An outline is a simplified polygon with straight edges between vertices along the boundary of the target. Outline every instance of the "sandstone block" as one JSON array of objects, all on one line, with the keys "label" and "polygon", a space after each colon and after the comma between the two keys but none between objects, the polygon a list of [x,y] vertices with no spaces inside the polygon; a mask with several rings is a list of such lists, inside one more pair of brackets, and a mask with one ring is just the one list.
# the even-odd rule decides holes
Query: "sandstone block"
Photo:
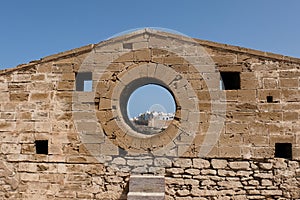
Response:
[{"label": "sandstone block", "polygon": [[224,157],[229,158],[227,157],[233,158],[237,158],[241,156],[241,147],[237,146],[232,146],[234,147],[221,147],[219,150],[219,155],[220,157]]},{"label": "sandstone block", "polygon": [[234,162],[229,162],[229,167],[232,169],[237,170],[235,169],[244,170],[248,170],[250,169],[250,165],[249,162],[243,161],[238,161]]},{"label": "sandstone block", "polygon": [[241,188],[244,186],[240,183],[242,182],[236,181],[219,181],[221,182],[217,182],[217,186],[218,185],[222,187],[230,189],[231,188]]},{"label": "sandstone block", "polygon": [[281,196],[282,195],[282,191],[280,190],[262,190],[261,193],[262,195],[269,196]]},{"label": "sandstone block", "polygon": [[207,160],[202,159],[198,158],[194,158],[193,160],[192,158],[193,163],[193,167],[195,168],[202,169],[209,168],[210,166],[210,162]]},{"label": "sandstone block", "polygon": [[58,83],[57,90],[62,91],[70,91],[74,90],[74,82],[72,81],[62,81]]},{"label": "sandstone block", "polygon": [[198,169],[186,169],[185,172],[192,175],[199,175],[200,174],[200,170]]},{"label": "sandstone block", "polygon": [[138,50],[134,51],[134,59],[137,61],[150,61],[151,59],[151,53],[150,49],[144,49],[142,50]]},{"label": "sandstone block", "polygon": [[30,96],[30,100],[33,101],[43,101],[43,102],[47,100],[49,96],[49,93],[32,93]]},{"label": "sandstone block", "polygon": [[168,168],[170,169],[166,169],[166,172],[174,174],[182,174],[184,171],[184,169],[180,168]]},{"label": "sandstone block", "polygon": [[282,88],[298,88],[298,79],[296,78],[280,78],[279,81],[279,86]]},{"label": "sandstone block", "polygon": [[170,159],[166,158],[155,158],[154,161],[154,165],[157,166],[164,167],[168,167],[172,166],[172,161]]},{"label": "sandstone block", "polygon": [[273,185],[272,181],[263,179],[261,181],[261,185],[264,186],[269,186]]},{"label": "sandstone block", "polygon": [[152,165],[153,163],[154,162],[150,159],[142,159],[140,160],[127,160],[127,164],[131,166],[143,166]]},{"label": "sandstone block", "polygon": [[218,175],[221,176],[225,176],[226,177],[231,176],[232,177],[236,176],[236,172],[230,170],[226,170],[220,169],[218,171]]},{"label": "sandstone block", "polygon": [[192,165],[192,160],[190,159],[186,159],[181,158],[177,159],[174,163],[174,165],[175,167],[188,168],[192,167],[193,163]]},{"label": "sandstone block", "polygon": [[238,102],[247,102],[256,103],[256,90],[252,89],[254,90],[238,90],[237,92],[238,98]]},{"label": "sandstone block", "polygon": [[15,101],[20,102],[28,101],[29,93],[11,93],[9,97],[10,102],[11,101]]},{"label": "sandstone block", "polygon": [[129,181],[129,192],[139,192],[152,193],[150,192],[164,193],[165,191],[165,181],[163,176],[156,176],[144,175],[146,176],[138,175],[131,175]]},{"label": "sandstone block", "polygon": [[211,162],[212,167],[215,169],[224,169],[226,168],[228,164],[227,160],[219,159],[212,159]]},{"label": "sandstone block", "polygon": [[266,89],[271,89],[278,88],[278,80],[275,78],[264,78],[263,81],[263,88]]},{"label": "sandstone block", "polygon": [[271,163],[259,163],[259,167],[264,170],[271,170],[273,166],[273,164]]}]

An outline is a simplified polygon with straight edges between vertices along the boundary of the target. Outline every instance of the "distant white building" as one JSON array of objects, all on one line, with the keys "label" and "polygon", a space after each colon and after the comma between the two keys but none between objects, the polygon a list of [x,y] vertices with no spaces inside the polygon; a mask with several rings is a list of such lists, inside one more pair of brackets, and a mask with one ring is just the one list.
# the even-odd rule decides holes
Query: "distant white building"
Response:
[{"label": "distant white building", "polygon": [[138,125],[143,125],[151,127],[159,128],[163,128],[170,123],[168,123],[168,122],[173,120],[175,115],[174,113],[168,113],[153,111],[147,111],[147,112],[139,114],[139,116],[134,118],[133,117],[133,122]]}]

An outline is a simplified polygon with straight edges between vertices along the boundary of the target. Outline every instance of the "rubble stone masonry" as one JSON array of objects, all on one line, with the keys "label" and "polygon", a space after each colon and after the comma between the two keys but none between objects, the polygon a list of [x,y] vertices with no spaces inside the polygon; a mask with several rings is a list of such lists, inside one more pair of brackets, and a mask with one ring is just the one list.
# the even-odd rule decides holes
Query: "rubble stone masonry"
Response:
[{"label": "rubble stone masonry", "polygon": [[[209,58],[200,59],[193,48],[184,46],[189,42],[182,36],[156,31],[144,30],[108,40],[95,45],[91,45],[54,55],[13,68],[0,71],[0,199],[127,199],[129,178],[131,174],[156,174],[165,176],[165,199],[293,199],[300,199],[300,68],[300,59],[238,47],[194,39]],[[152,82],[165,86],[172,92],[177,104],[177,109],[173,122],[161,133],[147,138],[131,131],[124,116],[122,105],[126,100],[124,96],[127,86],[131,84],[133,88]],[[235,72],[240,76],[239,88],[221,91],[225,96],[217,92],[220,88],[219,80],[223,72]],[[92,72],[93,91],[89,92],[76,91],[76,77],[81,72]],[[194,63],[201,62],[204,67],[200,72]],[[172,52],[165,48],[173,45],[179,47]],[[219,126],[217,137],[210,137]],[[200,153],[204,147],[209,150],[205,155]],[[208,69],[213,61],[214,70]],[[46,145],[37,143],[44,140]],[[218,112],[213,112],[215,108],[220,108]]]}]

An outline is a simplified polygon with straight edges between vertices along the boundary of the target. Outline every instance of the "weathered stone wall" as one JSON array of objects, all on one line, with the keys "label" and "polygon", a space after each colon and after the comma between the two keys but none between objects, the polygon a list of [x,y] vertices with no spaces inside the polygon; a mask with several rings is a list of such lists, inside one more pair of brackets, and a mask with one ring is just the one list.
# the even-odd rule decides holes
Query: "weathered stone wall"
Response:
[{"label": "weathered stone wall", "polygon": [[[251,160],[219,159],[182,158],[172,162],[166,158],[162,159],[166,164],[166,168],[159,173],[166,177],[166,199],[277,199],[300,199],[299,182],[299,162],[282,159]],[[20,162],[11,166],[13,170],[9,170],[7,166],[0,166],[3,170],[1,180],[1,190],[0,197],[3,199],[36,199],[40,198],[49,199],[126,199],[130,174],[114,167],[105,167],[101,164],[94,163],[71,163],[29,162]],[[135,167],[145,167],[144,162],[134,163]]]},{"label": "weathered stone wall", "polygon": [[175,162],[173,168],[166,168],[167,180],[167,187],[166,192],[169,199],[214,199],[276,199],[280,198],[289,199],[298,199],[300,196],[299,185],[299,162],[295,161],[289,161],[281,159],[257,160],[212,159],[210,160],[204,159],[187,159],[181,159]]},{"label": "weathered stone wall", "polygon": [[[138,34],[111,43],[96,47],[92,45],[53,56],[8,70],[0,71],[0,199],[36,199],[42,197],[48,199],[125,199],[128,191],[128,181],[131,173],[146,174],[148,173],[166,175],[166,199],[192,199],[263,199],[272,198],[295,199],[299,198],[300,124],[299,116],[300,106],[300,60],[251,50],[203,41],[198,41],[214,62],[217,70],[240,72],[241,84],[239,90],[225,90],[226,98],[220,100],[218,105],[226,106],[225,121],[217,142],[205,157],[199,158],[199,148],[205,145],[204,141],[210,120],[218,121],[218,113],[212,113],[212,94],[207,87],[211,78],[218,78],[215,72],[198,73],[179,56],[172,53],[151,48],[147,45],[157,42],[159,46],[165,35],[153,36],[153,40]],[[112,116],[120,114],[113,109],[112,99],[119,103],[114,97],[122,91],[112,93],[112,88],[118,88],[117,83],[136,80],[136,76],[141,77],[149,76],[162,80],[166,80],[176,77],[178,73],[189,83],[198,97],[197,104],[199,111],[191,112],[189,103],[183,101],[187,96],[166,83],[173,90],[178,104],[187,110],[177,108],[174,123],[160,136],[147,140],[135,140],[128,136],[121,140],[122,132],[117,127],[123,124]],[[149,156],[141,152],[130,151],[137,147],[151,147],[150,151],[155,150],[157,144],[165,145],[179,128],[185,129],[186,125],[179,125],[183,122],[193,121],[198,126],[195,138],[190,142],[188,137],[181,136],[174,147],[170,147],[172,155]],[[94,92],[75,93],[75,76],[80,70],[93,71]],[[292,143],[292,160],[274,159],[275,143]],[[35,140],[48,140],[48,155],[36,154]],[[80,107],[81,111],[97,110],[97,120],[91,120],[88,112],[73,112]],[[161,74],[149,74],[158,64],[165,70]],[[168,39],[165,45],[178,42],[178,37],[172,40]],[[273,102],[267,102],[267,96],[273,96]],[[98,85],[100,74],[104,75]],[[193,54],[191,50],[183,54]],[[177,161],[176,157],[185,157]],[[91,51],[94,56],[89,58]],[[198,121],[196,114],[200,116]]]}]

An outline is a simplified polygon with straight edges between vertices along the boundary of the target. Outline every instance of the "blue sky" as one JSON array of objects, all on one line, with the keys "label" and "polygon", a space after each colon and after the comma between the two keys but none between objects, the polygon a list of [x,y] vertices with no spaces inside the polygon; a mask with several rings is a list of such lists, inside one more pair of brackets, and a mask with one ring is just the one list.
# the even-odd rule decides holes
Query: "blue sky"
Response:
[{"label": "blue sky", "polygon": [[176,30],[192,37],[272,52],[296,57],[300,57],[300,11],[300,0],[253,0],[249,1],[233,0],[185,0],[153,0],[149,1],[137,0],[88,0],[84,1],[76,0],[10,0],[0,2],[0,69],[8,68],[56,53],[92,43],[96,43],[120,32],[139,27],[162,27]]},{"label": "blue sky", "polygon": [[149,84],[141,87],[135,90],[129,98],[127,110],[129,118],[133,118],[146,111],[155,111],[169,113],[174,113],[176,109],[175,106],[175,100],[174,100],[172,95],[169,91],[162,87],[157,85],[151,84]]},{"label": "blue sky", "polygon": [[26,63],[32,60],[37,60],[46,56],[104,40],[118,33],[131,29],[143,27],[161,27],[175,30],[192,37],[251,48],[300,58],[300,0],[251,0],[246,1],[238,0],[153,0],[149,1],[137,0],[88,0],[84,1],[76,0],[9,0],[0,2],[0,69],[10,68],[22,63]]}]

